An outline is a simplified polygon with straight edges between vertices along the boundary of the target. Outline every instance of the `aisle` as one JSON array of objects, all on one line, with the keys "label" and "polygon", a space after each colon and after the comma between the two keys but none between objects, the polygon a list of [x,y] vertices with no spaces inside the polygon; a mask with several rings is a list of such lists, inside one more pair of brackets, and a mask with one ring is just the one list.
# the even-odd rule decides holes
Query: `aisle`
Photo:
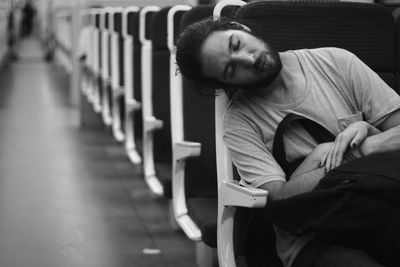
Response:
[{"label": "aisle", "polygon": [[[170,228],[168,224],[166,201],[153,198],[149,193],[144,183],[139,169],[132,166],[126,158],[121,147],[114,142],[106,131],[92,131],[79,129],[79,119],[77,110],[68,106],[66,99],[68,92],[68,76],[58,67],[42,60],[42,54],[38,42],[26,39],[20,46],[20,59],[0,72],[0,266],[9,267],[108,267],[131,266],[136,267],[149,266],[194,267],[194,244],[185,237]],[[145,248],[160,249],[162,253],[152,255],[142,253]]]}]

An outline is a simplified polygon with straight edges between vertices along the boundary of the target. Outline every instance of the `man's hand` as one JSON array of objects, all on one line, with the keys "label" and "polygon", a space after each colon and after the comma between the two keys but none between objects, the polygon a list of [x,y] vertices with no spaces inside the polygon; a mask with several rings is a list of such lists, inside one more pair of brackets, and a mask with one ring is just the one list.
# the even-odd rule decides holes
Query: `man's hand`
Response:
[{"label": "man's hand", "polygon": [[343,160],[345,154],[349,147],[352,149],[357,148],[368,136],[372,134],[376,134],[378,130],[367,122],[363,121],[359,121],[351,124],[343,131],[337,136],[333,144],[330,149],[321,160],[321,166],[325,166],[326,172],[340,165]]},{"label": "man's hand", "polygon": [[322,143],[316,146],[312,152],[308,155],[292,174],[291,179],[296,176],[301,175],[315,169],[322,168],[321,161],[321,160],[325,155],[329,153],[330,150],[334,143],[335,142],[329,142],[325,143]]}]

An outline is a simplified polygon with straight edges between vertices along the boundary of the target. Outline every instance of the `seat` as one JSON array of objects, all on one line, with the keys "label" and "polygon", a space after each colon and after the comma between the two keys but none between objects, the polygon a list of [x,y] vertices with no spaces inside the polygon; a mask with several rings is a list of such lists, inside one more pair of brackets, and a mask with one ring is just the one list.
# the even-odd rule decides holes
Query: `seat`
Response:
[{"label": "seat", "polygon": [[[390,12],[382,6],[374,4],[349,3],[339,2],[335,3],[309,2],[290,2],[265,1],[246,4],[238,10],[236,15],[238,20],[251,28],[254,33],[280,51],[308,48],[335,46],[349,50],[354,53],[381,76],[392,88],[396,86],[394,26],[394,21]],[[260,222],[250,208],[266,206],[268,192],[255,188],[244,188],[238,185],[236,172],[232,165],[229,153],[223,144],[221,130],[222,112],[226,109],[227,100],[226,96],[222,95],[216,98],[217,162],[219,186],[219,226],[218,241],[220,266],[279,266],[280,262],[276,262],[276,252],[271,250],[267,253],[266,245],[274,238],[273,232],[267,231],[265,225],[257,231],[253,230]]]},{"label": "seat", "polygon": [[[214,98],[201,96],[194,90],[194,85],[184,78],[180,83],[181,76],[175,77],[175,67],[170,69],[171,75],[170,95],[171,99],[171,121],[173,146],[173,171],[172,175],[173,207],[176,221],[189,238],[196,241],[196,258],[199,266],[213,266],[216,245],[217,199],[217,182],[215,162],[214,115]],[[200,5],[189,10],[181,17],[181,29],[194,22],[212,15],[213,5]],[[175,39],[176,32],[171,26],[168,33],[175,33],[168,37],[170,43]],[[170,44],[171,53],[171,65],[175,60],[175,53],[174,46]]]},{"label": "seat", "polygon": [[90,9],[83,9],[80,13],[81,28],[79,33],[78,58],[82,60],[80,62],[81,72],[80,89],[82,94],[87,97],[90,89],[90,69],[91,53],[92,49],[90,44],[91,40],[90,36],[91,32],[91,18]]},{"label": "seat", "polygon": [[392,14],[396,20],[396,51],[397,55],[396,59],[397,61],[396,67],[397,71],[397,81],[396,90],[400,95],[400,2],[399,4],[393,12]]},{"label": "seat", "polygon": [[71,36],[64,34],[59,34],[62,32],[71,32],[72,23],[72,14],[70,9],[65,9],[59,8],[55,10],[55,18],[56,22],[55,27],[57,28],[55,32],[55,37],[56,45],[57,49],[55,51],[55,55],[60,64],[61,64],[68,73],[71,73],[72,67],[70,59],[72,54],[72,41],[69,37]]},{"label": "seat", "polygon": [[[172,150],[171,121],[170,86],[171,54],[167,43],[168,29],[168,25],[173,28],[174,21],[179,21],[184,12],[192,7],[185,5],[175,5],[177,6],[163,8],[152,16],[150,26],[150,30],[152,42],[152,78],[151,99],[149,96],[147,101],[151,101],[152,113],[155,120],[162,122],[162,127],[154,131],[152,138],[153,144],[153,155],[155,176],[158,178],[163,188],[163,196],[172,199],[172,185],[171,181],[172,167]],[[175,70],[175,64],[171,67]],[[143,99],[144,105],[146,105],[145,99]],[[172,213],[171,219],[174,217]]]},{"label": "seat", "polygon": [[101,112],[102,106],[102,90],[103,87],[102,72],[101,73],[102,68],[102,21],[104,18],[104,9],[96,9],[94,16],[94,26],[92,30],[92,35],[91,39],[92,39],[91,47],[93,48],[92,55],[93,73],[92,84],[93,84],[92,88],[93,104],[94,109],[97,113]]},{"label": "seat", "polygon": [[[161,121],[162,127],[153,131],[149,138],[152,138],[154,174],[161,183],[164,197],[172,198],[171,178],[172,166],[172,151],[171,128],[170,123],[171,119],[170,114],[170,84],[169,77],[170,73],[169,69],[170,53],[167,44],[167,23],[168,13],[171,7],[165,7],[152,15],[150,23],[150,33],[152,44],[152,66],[151,73],[152,85],[150,97],[146,100],[151,102],[149,106],[153,109],[150,112],[156,121]],[[143,99],[144,106],[146,104],[145,99]],[[143,145],[146,146],[146,141]],[[145,160],[149,159],[146,156]]]},{"label": "seat", "polygon": [[123,75],[124,71],[123,66],[123,58],[124,58],[122,30],[122,17],[123,7],[115,7],[113,15],[113,27],[111,33],[111,79],[112,95],[111,99],[112,103],[112,132],[114,137],[116,141],[121,142],[125,140],[125,135],[123,130],[122,123],[124,121],[125,111],[124,87]]},{"label": "seat", "polygon": [[138,41],[138,34],[139,8],[134,6],[130,6],[124,9],[122,17],[122,23],[124,42],[124,59],[125,105],[126,109],[124,125],[125,131],[125,147],[128,157],[133,164],[140,164],[142,160],[138,148],[138,143],[141,136],[142,126],[141,110],[140,73],[140,52]]},{"label": "seat", "polygon": [[88,71],[88,87],[86,93],[88,101],[92,104],[93,108],[96,112],[100,112],[101,108],[101,104],[99,94],[99,86],[98,80],[100,75],[98,51],[99,47],[100,23],[99,24],[102,9],[89,9],[89,47],[90,47],[87,59]]},{"label": "seat", "polygon": [[103,121],[106,126],[110,126],[112,123],[112,104],[111,97],[112,99],[111,76],[111,52],[110,48],[111,38],[111,31],[113,23],[113,17],[114,9],[110,7],[106,7],[103,12],[101,28],[101,68],[102,78],[101,97],[102,115]]},{"label": "seat", "polygon": [[158,196],[162,196],[164,193],[163,187],[158,177],[156,176],[154,160],[153,141],[153,136],[155,131],[161,129],[163,125],[162,121],[156,118],[153,114],[153,104],[152,67],[152,51],[151,28],[151,19],[154,14],[160,10],[160,7],[151,5],[145,7],[140,10],[139,33],[139,37],[141,45],[141,72],[142,82],[141,86],[142,100],[143,141],[142,145],[143,153],[143,158],[144,178],[151,191]]}]

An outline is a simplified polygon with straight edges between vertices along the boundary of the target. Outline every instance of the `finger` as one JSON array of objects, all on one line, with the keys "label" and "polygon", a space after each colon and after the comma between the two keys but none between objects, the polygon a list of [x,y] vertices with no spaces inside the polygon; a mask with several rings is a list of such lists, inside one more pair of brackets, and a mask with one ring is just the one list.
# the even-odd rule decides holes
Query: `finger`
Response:
[{"label": "finger", "polygon": [[337,151],[342,139],[342,135],[340,133],[336,138],[336,139],[332,148],[330,155],[330,163],[329,170],[333,169],[336,165],[336,159]]},{"label": "finger", "polygon": [[326,152],[322,157],[320,162],[319,167],[321,167],[325,166],[326,162],[327,154]]},{"label": "finger", "polygon": [[329,171],[331,167],[330,168],[331,164],[331,158],[333,157],[331,157],[333,149],[334,149],[334,143],[327,154],[326,162],[325,167],[326,172],[328,172]]},{"label": "finger", "polygon": [[346,136],[343,136],[340,140],[340,144],[339,142],[335,152],[335,158],[333,168],[334,168],[340,165],[347,150],[352,139]]},{"label": "finger", "polygon": [[353,149],[359,146],[361,143],[366,137],[367,136],[366,133],[364,133],[358,132],[351,142],[350,145],[351,148]]}]

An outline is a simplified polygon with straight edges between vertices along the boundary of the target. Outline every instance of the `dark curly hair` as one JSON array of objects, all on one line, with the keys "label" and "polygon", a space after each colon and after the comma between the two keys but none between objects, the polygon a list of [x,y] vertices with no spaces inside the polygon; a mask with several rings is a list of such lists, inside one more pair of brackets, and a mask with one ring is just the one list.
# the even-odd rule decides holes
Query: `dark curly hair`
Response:
[{"label": "dark curly hair", "polygon": [[176,62],[178,66],[178,69],[183,76],[194,82],[200,93],[204,95],[216,95],[221,89],[231,96],[240,88],[220,82],[216,79],[205,76],[202,71],[201,50],[205,39],[212,33],[216,31],[220,31],[232,29],[239,30],[244,30],[242,25],[226,17],[222,17],[217,20],[213,20],[212,16],[194,23],[186,27],[183,32],[179,36],[177,41]]}]

